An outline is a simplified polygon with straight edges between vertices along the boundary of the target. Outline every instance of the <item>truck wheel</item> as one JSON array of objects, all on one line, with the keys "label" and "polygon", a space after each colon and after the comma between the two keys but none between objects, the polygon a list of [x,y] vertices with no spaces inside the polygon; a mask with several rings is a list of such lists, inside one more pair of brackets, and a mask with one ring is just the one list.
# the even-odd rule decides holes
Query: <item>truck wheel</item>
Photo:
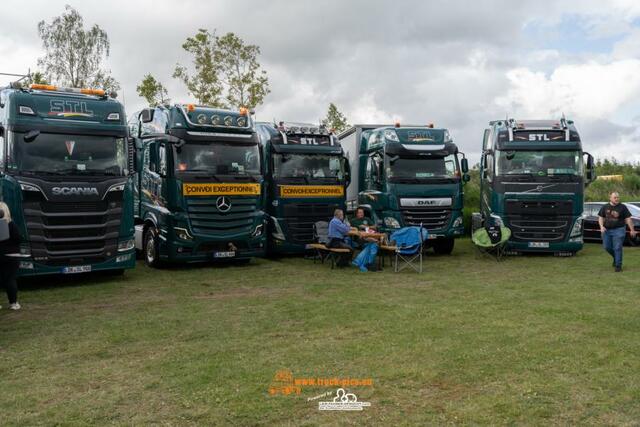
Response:
[{"label": "truck wheel", "polygon": [[448,255],[452,253],[454,246],[455,240],[452,238],[448,238],[444,239],[437,239],[434,243],[434,252],[439,255]]},{"label": "truck wheel", "polygon": [[157,232],[155,227],[150,227],[145,231],[143,243],[144,241],[143,251],[145,263],[150,267],[155,268],[159,268],[161,265],[159,258],[159,253]]}]

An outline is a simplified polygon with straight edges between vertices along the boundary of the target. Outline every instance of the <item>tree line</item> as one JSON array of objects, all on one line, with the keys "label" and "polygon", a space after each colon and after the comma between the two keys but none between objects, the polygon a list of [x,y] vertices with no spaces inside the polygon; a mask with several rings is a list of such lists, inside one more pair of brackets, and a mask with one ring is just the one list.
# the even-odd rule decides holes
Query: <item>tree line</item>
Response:
[{"label": "tree line", "polygon": [[[232,31],[220,36],[214,30],[199,29],[195,35],[186,39],[181,47],[192,57],[190,65],[176,64],[172,77],[182,82],[190,95],[194,97],[198,104],[219,108],[236,109],[242,107],[253,109],[262,104],[270,91],[268,75],[259,63],[260,47],[246,42]],[[40,21],[37,26],[38,34],[42,42],[44,54],[37,62],[39,69],[28,76],[28,83],[50,83],[62,86],[101,88],[114,95],[121,87],[105,64],[110,54],[111,46],[107,32],[96,24],[86,28],[82,14],[67,4],[64,12],[49,22]],[[146,100],[150,107],[169,104],[171,100],[167,88],[151,72],[147,72],[136,88],[137,94]],[[323,125],[337,132],[344,130],[349,126],[347,119],[334,103],[330,103],[325,118],[320,121]]]}]

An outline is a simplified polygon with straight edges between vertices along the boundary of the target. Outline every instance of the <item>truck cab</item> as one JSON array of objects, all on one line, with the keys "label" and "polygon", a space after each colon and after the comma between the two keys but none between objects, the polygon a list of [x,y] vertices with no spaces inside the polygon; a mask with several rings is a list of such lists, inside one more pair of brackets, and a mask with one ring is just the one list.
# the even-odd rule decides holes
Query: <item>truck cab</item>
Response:
[{"label": "truck cab", "polygon": [[453,142],[447,129],[430,126],[396,126],[356,125],[337,136],[348,156],[354,178],[347,191],[347,209],[352,210],[359,206],[376,222],[381,230],[389,232],[405,226],[422,226],[429,231],[428,246],[432,246],[437,254],[450,254],[454,247],[454,239],[464,234],[463,215],[463,183],[468,180],[468,162]]},{"label": "truck cab", "polygon": [[235,260],[247,260],[265,255],[266,221],[264,210],[263,161],[254,124],[247,110],[233,111],[189,104],[177,104],[142,110],[133,116],[130,126],[135,138],[137,161],[135,217],[136,247],[143,252],[146,263],[150,266],[157,267],[166,262],[193,262]]},{"label": "truck cab", "polygon": [[324,127],[310,124],[280,122],[279,124],[261,123],[257,125],[262,143],[266,167],[267,195],[266,209],[270,219],[268,235],[269,249],[272,253],[287,254],[303,253],[307,245],[314,241],[314,224],[318,221],[330,221],[336,208],[345,208],[345,191],[349,177],[348,164],[337,138]]},{"label": "truck cab", "polygon": [[583,248],[582,217],[585,186],[595,179],[594,161],[591,155],[582,151],[581,139],[573,121],[562,118],[558,120],[521,120],[509,119],[492,121],[484,132],[483,149],[481,160],[480,212],[472,215],[472,229],[487,225],[507,226],[511,231],[511,236],[507,247],[511,253],[528,252],[547,252],[562,256],[571,256]]},{"label": "truck cab", "polygon": [[23,240],[20,251],[19,276],[79,273],[110,270],[119,274],[136,265],[133,241],[132,147],[128,144],[126,120],[122,104],[98,89],[78,89],[35,84],[26,89],[16,85],[0,92],[0,199],[9,205],[13,219],[20,229]]}]

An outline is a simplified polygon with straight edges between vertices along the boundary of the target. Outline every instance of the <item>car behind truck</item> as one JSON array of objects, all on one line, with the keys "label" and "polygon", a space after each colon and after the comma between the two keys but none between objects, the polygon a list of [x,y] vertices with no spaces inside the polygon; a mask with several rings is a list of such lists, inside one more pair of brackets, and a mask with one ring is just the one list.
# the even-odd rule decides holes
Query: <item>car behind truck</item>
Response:
[{"label": "car behind truck", "polygon": [[[510,252],[549,252],[562,256],[571,256],[583,248],[582,217],[585,186],[595,179],[594,161],[591,155],[582,151],[581,140],[573,121],[563,118],[559,120],[517,120],[511,119],[492,121],[489,128],[485,130],[481,161],[480,212],[472,215],[472,229],[487,225],[507,226],[512,232],[507,246]],[[586,172],[584,165],[586,155]]]},{"label": "car behind truck", "polygon": [[238,112],[186,104],[145,109],[134,115],[130,121],[131,132],[135,135],[137,154],[136,201],[135,216],[136,247],[142,251],[147,264],[155,268],[166,262],[189,262],[219,260],[245,260],[264,255],[266,244],[262,159],[258,139],[252,119],[245,108]]},{"label": "car behind truck", "polygon": [[126,120],[122,105],[101,90],[65,88],[33,84],[29,88],[11,87],[0,92],[0,123],[2,134],[0,145],[0,199],[9,205],[14,220],[26,239],[20,249],[19,276],[78,273],[109,270],[118,273],[135,266],[133,215],[130,157],[132,151],[128,145]]},{"label": "car behind truck", "polygon": [[452,140],[447,129],[437,128],[430,126],[396,126],[373,125],[356,125],[341,133],[338,137],[351,165],[353,179],[347,190],[347,208],[351,211],[360,206],[371,216],[381,230],[390,231],[407,226],[422,226],[429,231],[428,246],[432,246],[437,254],[450,254],[454,247],[454,238],[464,234],[462,210],[463,206],[463,182],[469,179],[467,161]]},{"label": "car behind truck", "polygon": [[324,127],[307,124],[281,122],[279,125],[264,123],[258,124],[258,131],[261,136],[265,158],[267,188],[267,212],[270,218],[269,231],[269,248],[272,253],[303,253],[307,245],[314,242],[314,224],[318,221],[330,221],[336,208],[345,209],[345,188],[348,184],[348,164],[337,138]]}]

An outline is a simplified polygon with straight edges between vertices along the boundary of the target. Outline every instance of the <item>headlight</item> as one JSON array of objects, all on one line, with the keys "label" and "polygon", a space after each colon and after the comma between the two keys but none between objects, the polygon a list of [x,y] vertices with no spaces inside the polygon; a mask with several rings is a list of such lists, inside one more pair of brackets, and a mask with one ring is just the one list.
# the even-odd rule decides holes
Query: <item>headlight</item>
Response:
[{"label": "headlight", "polygon": [[457,218],[454,221],[452,227],[459,227],[463,225],[463,217],[461,216]]},{"label": "headlight", "polygon": [[118,245],[118,252],[123,252],[131,250],[135,247],[135,240],[133,239],[129,239],[127,240],[121,241]]},{"label": "headlight", "polygon": [[264,224],[260,224],[256,226],[254,230],[251,234],[251,237],[258,237],[262,235],[264,226],[262,225]]},{"label": "headlight", "polygon": [[188,241],[193,240],[193,238],[185,228],[174,227],[175,232],[177,237],[182,240]]},{"label": "headlight", "polygon": [[216,115],[212,115],[210,119],[212,124],[215,125],[219,125],[221,122],[220,116]]},{"label": "headlight", "polygon": [[25,183],[20,183],[21,190],[26,191],[40,192],[40,190],[38,187]]},{"label": "headlight", "polygon": [[244,117],[238,117],[236,121],[237,125],[240,127],[245,127],[247,123],[247,119]]},{"label": "headlight", "polygon": [[224,119],[224,125],[227,126],[232,126],[233,122],[233,118],[230,116],[226,116]]},{"label": "headlight", "polygon": [[384,223],[386,227],[391,228],[400,228],[400,224],[396,218],[392,217],[385,217],[384,219]]},{"label": "headlight", "polygon": [[577,218],[571,231],[570,236],[571,238],[576,237],[581,237],[582,235],[582,228],[583,220],[581,217]]},{"label": "headlight", "polygon": [[391,129],[388,129],[384,131],[384,137],[390,141],[399,142],[399,139],[395,130]]},{"label": "headlight", "polygon": [[205,124],[207,122],[207,118],[204,114],[200,114],[197,116],[197,120],[199,124]]},{"label": "headlight", "polygon": [[503,227],[504,226],[504,222],[500,216],[495,214],[491,214],[490,217],[492,220],[494,225],[495,225],[499,227]]},{"label": "headlight", "polygon": [[272,233],[272,237],[275,239],[284,241],[286,238],[282,229],[279,223],[275,217],[271,217],[272,220],[274,225],[274,229]]}]

